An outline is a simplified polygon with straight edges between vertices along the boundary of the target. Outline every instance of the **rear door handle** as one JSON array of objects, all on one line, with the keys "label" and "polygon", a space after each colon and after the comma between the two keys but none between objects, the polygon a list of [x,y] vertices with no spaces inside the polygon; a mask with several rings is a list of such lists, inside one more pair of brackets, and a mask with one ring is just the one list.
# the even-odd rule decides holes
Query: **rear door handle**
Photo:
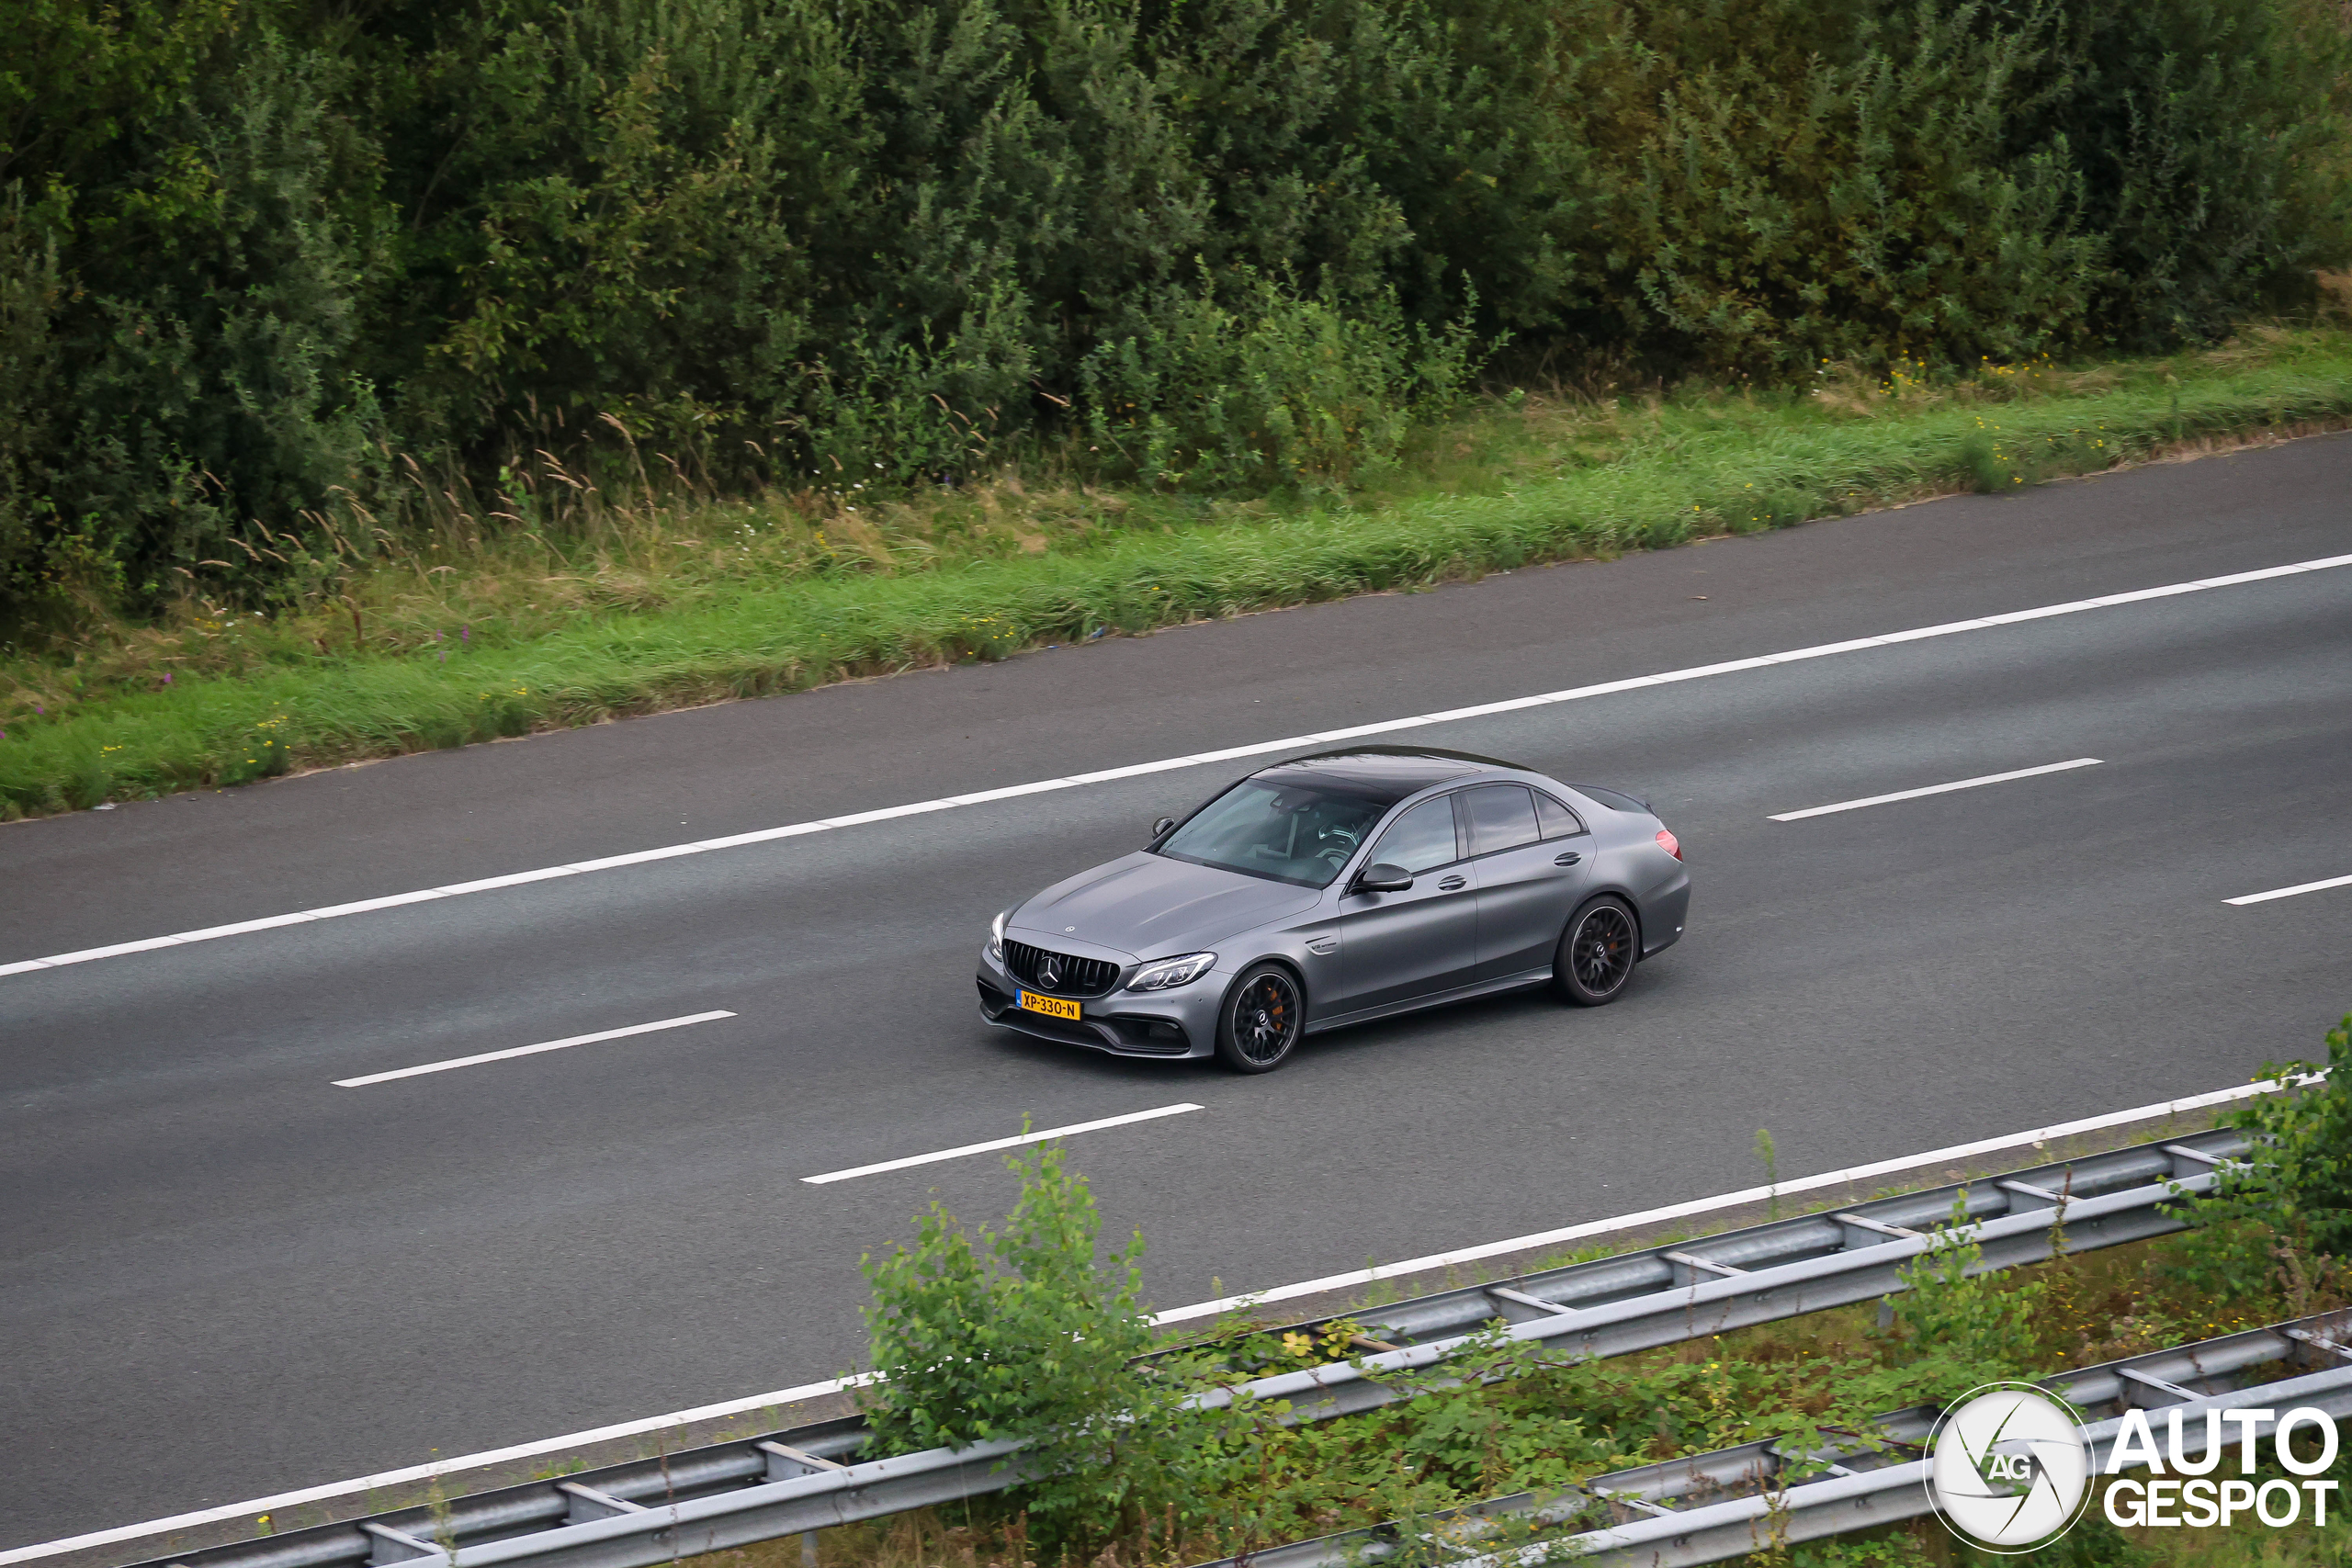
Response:
[{"label": "rear door handle", "polygon": [[1466,886],[1466,878],[1460,875],[1450,875],[1442,879],[1438,886],[1442,891],[1458,891]]},{"label": "rear door handle", "polygon": [[1580,863],[1581,855],[1575,852],[1566,852],[1555,856],[1554,863],[1558,866],[1572,866]]}]

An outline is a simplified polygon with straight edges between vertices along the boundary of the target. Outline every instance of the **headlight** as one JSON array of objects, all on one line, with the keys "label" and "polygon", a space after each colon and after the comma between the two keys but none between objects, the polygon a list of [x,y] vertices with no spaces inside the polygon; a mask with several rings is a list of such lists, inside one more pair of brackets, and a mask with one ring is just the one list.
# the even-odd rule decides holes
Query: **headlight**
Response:
[{"label": "headlight", "polygon": [[1001,961],[1003,957],[1003,945],[1006,922],[1011,911],[1007,909],[997,914],[992,920],[987,952],[990,957]]},{"label": "headlight", "polygon": [[1208,972],[1216,962],[1216,954],[1211,951],[1161,961],[1146,965],[1128,985],[1127,989],[1134,991],[1161,990],[1188,985]]}]

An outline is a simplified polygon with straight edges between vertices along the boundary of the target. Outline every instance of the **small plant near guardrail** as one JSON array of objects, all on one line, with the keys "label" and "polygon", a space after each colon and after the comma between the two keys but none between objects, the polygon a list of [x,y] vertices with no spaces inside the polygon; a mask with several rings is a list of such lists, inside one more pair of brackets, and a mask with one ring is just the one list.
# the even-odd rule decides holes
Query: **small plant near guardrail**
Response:
[{"label": "small plant near guardrail", "polygon": [[2049,1285],[2041,1279],[2020,1280],[2001,1271],[1979,1272],[1983,1258],[1963,1191],[1954,1201],[1949,1222],[1934,1230],[1932,1248],[1897,1274],[1908,1289],[1894,1297],[1889,1360],[1905,1371],[1921,1398],[1950,1399],[1983,1382],[2021,1374],[2040,1357],[2033,1317]]},{"label": "small plant near guardrail", "polygon": [[[2352,1015],[2324,1037],[2329,1058],[2324,1066],[2301,1060],[2265,1066],[2256,1079],[2280,1085],[2279,1091],[2252,1100],[2219,1119],[2247,1133],[2256,1147],[2247,1159],[2224,1169],[2211,1192],[2183,1206],[2193,1228],[2159,1245],[2169,1277],[2164,1302],[2146,1308],[2147,1321],[2116,1325],[2146,1338],[2195,1337],[2188,1330],[2210,1325],[2216,1333],[2236,1314],[2228,1304],[2254,1294],[2275,1300],[2282,1315],[2308,1315],[2352,1302]],[[2298,1080],[2322,1072],[2325,1076],[2299,1089]]]},{"label": "small plant near guardrail", "polygon": [[[2267,1145],[2262,1156],[2226,1174],[2218,1185],[2217,1207],[2257,1212],[2312,1253],[2337,1264],[2352,1261],[2352,1013],[2324,1037],[2329,1057],[2324,1068],[2303,1061],[2266,1065],[2257,1078],[2287,1086],[2282,1092],[2250,1100],[2224,1120]],[[2298,1092],[2290,1087],[2297,1079],[2324,1070],[2325,1078]]]},{"label": "small plant near guardrail", "polygon": [[879,1382],[870,1388],[867,1413],[876,1450],[891,1454],[1014,1438],[1027,1442],[1033,1480],[1016,1494],[1043,1559],[1090,1557],[1108,1541],[1140,1531],[1151,1517],[1189,1506],[1209,1481],[1204,1472],[1218,1453],[1206,1417],[1179,1408],[1186,1380],[1136,1363],[1154,1346],[1149,1316],[1140,1302],[1141,1234],[1097,1269],[1100,1220],[1087,1179],[1066,1168],[1058,1145],[1030,1155],[1007,1157],[1022,1194],[1001,1229],[970,1231],[936,1201],[918,1221],[914,1244],[862,1262],[876,1302],[866,1314]]},{"label": "small plant near guardrail", "polygon": [[[426,1506],[431,1522],[431,1538],[453,1562],[458,1549],[458,1540],[452,1506],[442,1474],[436,1467],[427,1479]],[[436,1461],[439,1450],[435,1450]]]}]

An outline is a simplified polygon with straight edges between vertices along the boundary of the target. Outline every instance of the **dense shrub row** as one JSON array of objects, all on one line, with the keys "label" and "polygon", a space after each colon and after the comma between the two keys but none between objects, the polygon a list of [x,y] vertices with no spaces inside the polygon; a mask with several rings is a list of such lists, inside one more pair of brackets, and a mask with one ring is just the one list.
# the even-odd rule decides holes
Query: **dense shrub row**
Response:
[{"label": "dense shrub row", "polygon": [[1392,457],[1415,407],[1454,393],[1498,343],[1553,375],[1722,371],[1787,378],[1825,359],[1894,354],[1961,361],[2194,337],[2289,293],[2346,251],[2346,42],[2333,0],[23,0],[0,73],[0,620],[21,621],[75,592],[156,596],[213,560],[267,567],[270,536],[322,511],[358,529],[462,479],[488,525],[528,525],[519,464],[676,465],[718,485],[836,486],[954,476],[1042,440],[1112,476],[1203,489],[1340,482]]}]

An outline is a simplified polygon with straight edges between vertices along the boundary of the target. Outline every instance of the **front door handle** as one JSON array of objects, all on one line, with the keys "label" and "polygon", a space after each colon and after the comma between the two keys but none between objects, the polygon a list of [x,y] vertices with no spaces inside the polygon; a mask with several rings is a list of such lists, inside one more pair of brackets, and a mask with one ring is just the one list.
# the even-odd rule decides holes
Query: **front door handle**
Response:
[{"label": "front door handle", "polygon": [[1581,855],[1576,852],[1566,852],[1555,856],[1554,863],[1558,866],[1572,866],[1580,863]]},{"label": "front door handle", "polygon": [[1459,874],[1447,876],[1442,879],[1438,886],[1442,891],[1458,891],[1466,886],[1466,878]]}]

